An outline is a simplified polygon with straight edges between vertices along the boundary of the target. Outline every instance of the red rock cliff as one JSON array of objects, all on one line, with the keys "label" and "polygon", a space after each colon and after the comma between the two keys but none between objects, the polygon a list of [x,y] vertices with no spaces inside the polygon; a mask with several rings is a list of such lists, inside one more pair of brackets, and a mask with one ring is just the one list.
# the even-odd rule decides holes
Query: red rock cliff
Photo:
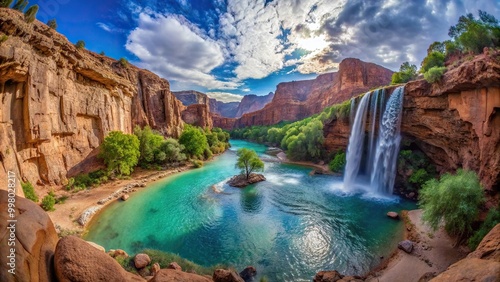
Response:
[{"label": "red rock cliff", "polygon": [[95,158],[100,144],[109,132],[115,130],[131,133],[135,125],[148,125],[171,136],[178,136],[183,128],[180,112],[182,105],[170,92],[169,83],[148,71],[139,69],[131,65],[124,66],[109,58],[84,50],[79,50],[64,37],[38,21],[31,24],[25,23],[22,13],[0,7],[0,35],[6,34],[8,39],[0,45],[0,175],[2,189],[8,186],[3,184],[8,170],[16,173],[18,180],[28,181],[42,185],[64,184],[67,178],[79,172],[97,168],[100,163]]},{"label": "red rock cliff", "polygon": [[284,83],[280,83],[277,87],[273,100],[261,110],[252,113],[244,114],[235,124],[236,127],[243,127],[255,125],[269,125],[278,123],[282,121],[293,121],[301,119],[317,113],[326,107],[349,99],[373,88],[389,84],[391,80],[392,71],[372,63],[367,63],[357,59],[346,59],[341,62],[338,72],[325,74],[318,76],[315,80],[297,81]]}]

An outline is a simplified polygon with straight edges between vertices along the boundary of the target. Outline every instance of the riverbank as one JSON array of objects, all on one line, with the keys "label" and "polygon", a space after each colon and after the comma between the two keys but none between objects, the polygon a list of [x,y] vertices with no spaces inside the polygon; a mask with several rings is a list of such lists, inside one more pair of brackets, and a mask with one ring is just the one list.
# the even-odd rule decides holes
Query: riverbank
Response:
[{"label": "riverbank", "polygon": [[334,174],[334,173],[330,171],[328,165],[326,164],[316,164],[312,162],[304,161],[293,161],[287,158],[286,154],[283,152],[279,152],[276,156],[279,162],[287,164],[293,164],[314,168],[314,173],[327,174]]},{"label": "riverbank", "polygon": [[147,188],[150,184],[171,175],[195,168],[190,163],[179,167],[169,168],[159,171],[146,170],[138,168],[132,173],[129,179],[117,179],[91,189],[82,191],[76,193],[64,192],[58,194],[69,196],[63,203],[55,205],[55,211],[49,212],[48,213],[58,232],[63,235],[77,235],[81,234],[85,231],[85,227],[78,223],[78,220],[82,214],[91,209],[96,209],[95,213],[90,214],[86,221],[87,222],[101,210],[114,201],[121,201],[121,196],[125,194],[129,195],[141,189]]},{"label": "riverbank", "polygon": [[369,276],[376,277],[374,281],[385,282],[397,281],[416,282],[425,275],[432,277],[446,270],[452,264],[463,258],[468,254],[468,250],[462,247],[454,248],[454,240],[447,235],[442,227],[438,231],[434,232],[425,224],[421,221],[422,210],[413,210],[408,212],[405,221],[405,239],[413,241],[414,245],[413,251],[409,254],[401,250],[397,250],[389,259],[380,266],[371,272]]}]

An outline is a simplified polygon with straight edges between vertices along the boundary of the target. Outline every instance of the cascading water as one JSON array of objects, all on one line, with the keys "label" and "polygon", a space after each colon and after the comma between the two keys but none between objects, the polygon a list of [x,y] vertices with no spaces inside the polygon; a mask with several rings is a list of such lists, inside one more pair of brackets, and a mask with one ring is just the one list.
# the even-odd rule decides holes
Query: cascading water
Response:
[{"label": "cascading water", "polygon": [[[394,91],[388,101],[384,112],[385,90],[378,90],[364,95],[359,103],[352,125],[346,159],[347,160],[344,177],[344,186],[346,190],[354,191],[356,186],[364,187],[369,192],[373,192],[383,194],[392,194],[394,183],[397,158],[401,139],[400,132],[404,87],[398,87]],[[370,115],[370,134],[367,141],[368,143],[365,150],[365,127],[368,114]],[[375,133],[377,116],[380,111],[379,131],[377,138]],[[366,157],[362,156],[366,153]]]}]

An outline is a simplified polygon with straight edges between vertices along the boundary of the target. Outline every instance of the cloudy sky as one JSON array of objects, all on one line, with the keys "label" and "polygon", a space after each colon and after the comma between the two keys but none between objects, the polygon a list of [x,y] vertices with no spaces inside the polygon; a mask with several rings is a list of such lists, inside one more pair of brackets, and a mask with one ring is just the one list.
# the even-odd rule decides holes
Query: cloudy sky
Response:
[{"label": "cloudy sky", "polygon": [[56,18],[59,26],[57,30],[66,35],[70,41],[84,40],[88,49],[97,52],[104,51],[107,55],[117,59],[123,57],[142,68],[146,68],[169,80],[174,91],[192,89],[208,93],[222,100],[238,100],[241,95],[252,93],[262,95],[275,90],[278,82],[313,78],[321,73],[337,70],[338,65],[343,58],[353,57],[379,64],[396,71],[403,61],[408,61],[419,66],[430,43],[447,39],[448,27],[457,23],[459,16],[470,12],[476,14],[480,8],[500,19],[500,0],[373,0],[369,1],[351,0],[231,0],[110,0],[32,0],[30,4],[40,4],[38,19],[45,22],[49,19]]}]

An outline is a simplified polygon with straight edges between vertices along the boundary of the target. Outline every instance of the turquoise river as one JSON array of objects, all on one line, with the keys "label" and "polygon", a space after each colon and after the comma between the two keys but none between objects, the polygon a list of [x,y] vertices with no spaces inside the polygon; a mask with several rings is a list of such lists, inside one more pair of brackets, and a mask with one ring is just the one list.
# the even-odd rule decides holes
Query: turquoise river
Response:
[{"label": "turquoise river", "polygon": [[402,222],[386,218],[386,212],[415,208],[415,204],[396,198],[385,199],[361,194],[347,194],[342,191],[342,178],[334,176],[309,175],[311,168],[266,161],[263,173],[268,180],[243,189],[233,188],[224,184],[229,178],[239,172],[235,167],[237,149],[244,147],[253,149],[266,159],[272,157],[264,155],[266,147],[252,143],[236,140],[231,142],[232,148],[201,168],[184,172],[150,184],[148,188],[137,192],[126,202],[118,201],[110,205],[93,220],[85,239],[96,242],[108,249],[122,249],[133,254],[147,248],[171,252],[204,266],[220,264],[229,265],[240,271],[250,264],[257,268],[258,277],[265,276],[271,281],[310,281],[317,271],[334,269],[347,274],[363,274],[379,263],[382,256],[387,257],[394,249],[403,232]]}]

